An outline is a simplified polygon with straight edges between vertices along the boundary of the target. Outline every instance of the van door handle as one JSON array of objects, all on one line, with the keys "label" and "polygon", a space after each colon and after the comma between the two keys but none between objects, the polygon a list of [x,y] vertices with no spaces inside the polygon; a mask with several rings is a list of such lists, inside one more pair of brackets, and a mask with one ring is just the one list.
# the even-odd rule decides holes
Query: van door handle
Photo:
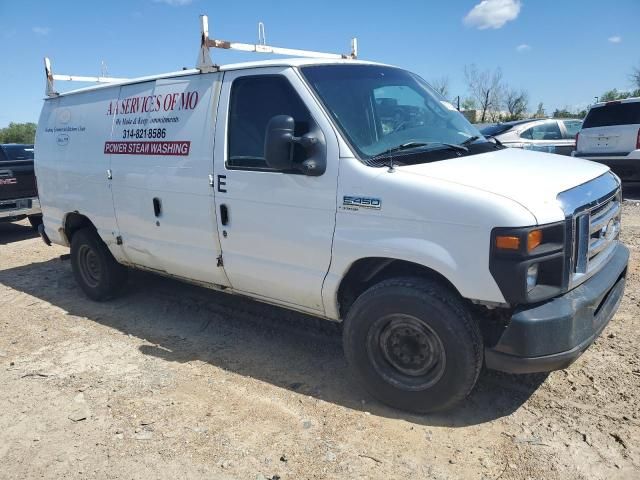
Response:
[{"label": "van door handle", "polygon": [[156,217],[159,217],[161,214],[161,202],[159,198],[155,197],[154,199],[153,197],[153,203],[154,213]]},{"label": "van door handle", "polygon": [[224,226],[228,225],[229,221],[229,214],[227,206],[225,204],[221,204],[220,207],[220,220],[222,225]]}]

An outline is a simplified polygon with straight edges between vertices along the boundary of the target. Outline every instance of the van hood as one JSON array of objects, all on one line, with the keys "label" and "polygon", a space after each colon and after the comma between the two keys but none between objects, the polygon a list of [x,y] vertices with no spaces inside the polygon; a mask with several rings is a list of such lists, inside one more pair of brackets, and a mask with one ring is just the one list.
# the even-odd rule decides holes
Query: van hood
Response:
[{"label": "van hood", "polygon": [[492,152],[429,163],[399,167],[398,171],[462,185],[488,192],[508,198],[520,204],[532,213],[540,224],[549,223],[562,220],[564,215],[557,199],[558,194],[596,178],[607,172],[609,168],[601,164],[572,157],[512,148],[507,148]]}]

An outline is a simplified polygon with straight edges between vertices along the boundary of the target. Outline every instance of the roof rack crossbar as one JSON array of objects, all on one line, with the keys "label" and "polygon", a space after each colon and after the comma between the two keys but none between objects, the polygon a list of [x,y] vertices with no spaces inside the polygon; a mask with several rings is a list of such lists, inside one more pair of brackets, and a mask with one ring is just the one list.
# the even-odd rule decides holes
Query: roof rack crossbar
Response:
[{"label": "roof rack crossbar", "polygon": [[126,78],[122,78],[98,76],[81,76],[73,75],[53,74],[50,59],[47,57],[44,58],[46,81],[47,79],[46,94],[49,97],[59,96],[54,87],[54,80],[65,81],[87,82],[104,83],[111,83],[129,80]]},{"label": "roof rack crossbar", "polygon": [[213,39],[209,38],[208,17],[205,15],[201,15],[201,45],[197,64],[196,68],[202,72],[214,71],[218,69],[211,59],[209,48],[227,49],[241,51],[259,53],[267,53],[290,56],[336,59],[353,59],[357,58],[357,38],[352,38],[351,43],[351,50],[349,54],[341,54],[304,50],[270,46],[265,44],[266,40],[264,28],[264,24],[261,21],[258,26],[258,44],[251,44]]}]

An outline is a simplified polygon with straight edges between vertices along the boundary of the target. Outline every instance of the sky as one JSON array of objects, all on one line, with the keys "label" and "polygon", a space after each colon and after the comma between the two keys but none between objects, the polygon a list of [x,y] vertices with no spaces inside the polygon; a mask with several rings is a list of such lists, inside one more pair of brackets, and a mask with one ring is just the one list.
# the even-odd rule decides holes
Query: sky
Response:
[{"label": "sky", "polygon": [[[504,80],[511,86],[529,91],[531,111],[542,101],[548,114],[556,108],[584,108],[608,88],[631,89],[631,68],[640,65],[640,0],[426,0],[328,0],[318,3],[266,0],[112,0],[108,1],[34,0],[0,0],[0,128],[11,122],[37,122],[46,86],[42,58],[49,55],[55,73],[98,76],[103,61],[111,77],[135,77],[194,67],[199,47],[199,14],[209,14],[210,37],[256,44],[258,21],[265,23],[267,43],[275,46],[345,53],[349,52],[349,38],[358,37],[360,58],[406,67],[429,81],[448,76],[451,97],[467,95],[463,67],[474,62],[480,70],[501,68]],[[266,55],[216,50],[212,54],[215,64],[270,58]],[[77,84],[58,82],[58,90],[78,88]]]}]

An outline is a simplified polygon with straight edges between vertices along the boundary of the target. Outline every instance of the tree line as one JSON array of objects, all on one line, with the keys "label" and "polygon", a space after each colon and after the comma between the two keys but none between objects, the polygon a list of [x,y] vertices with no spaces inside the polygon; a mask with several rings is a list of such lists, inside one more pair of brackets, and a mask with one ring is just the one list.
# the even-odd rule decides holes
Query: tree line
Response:
[{"label": "tree line", "polygon": [[9,143],[14,143],[33,144],[35,140],[36,124],[34,123],[17,123],[11,122],[8,127],[0,129],[0,144]]},{"label": "tree line", "polygon": [[[504,80],[502,72],[499,67],[493,70],[481,70],[474,64],[464,66],[464,77],[467,88],[467,96],[462,99],[458,96],[456,102],[462,110],[475,112],[467,117],[473,122],[478,123],[519,120],[526,118],[544,118],[549,116],[542,102],[538,103],[537,107],[534,112],[529,110],[529,94],[527,90],[511,86]],[[633,88],[627,91],[608,90],[598,97],[598,101],[607,101],[618,100],[633,97],[640,97],[640,66],[632,69],[630,76]],[[550,116],[556,118],[585,118],[588,109],[572,110],[566,107],[561,109],[555,109]],[[432,78],[431,85],[448,100],[452,100],[449,87],[449,77]]]}]

